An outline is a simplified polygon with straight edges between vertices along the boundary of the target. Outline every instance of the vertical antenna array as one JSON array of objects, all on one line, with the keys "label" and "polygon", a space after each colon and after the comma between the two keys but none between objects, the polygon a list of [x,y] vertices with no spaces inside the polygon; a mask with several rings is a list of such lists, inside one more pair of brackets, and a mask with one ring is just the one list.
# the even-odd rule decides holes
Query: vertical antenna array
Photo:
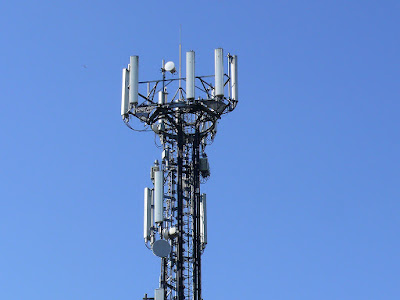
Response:
[{"label": "vertical antenna array", "polygon": [[[201,257],[207,244],[207,215],[206,194],[200,192],[200,187],[211,175],[207,156],[205,152],[206,146],[212,142],[217,132],[217,121],[225,114],[234,110],[238,102],[238,75],[237,56],[227,55],[227,75],[224,70],[224,56],[222,47],[214,50],[214,75],[195,76],[195,51],[186,51],[186,76],[182,77],[182,51],[180,41],[179,50],[179,78],[170,77],[176,72],[174,63],[162,61],[162,80],[139,81],[139,56],[131,56],[129,66],[123,69],[122,84],[121,115],[125,124],[130,128],[137,131],[153,131],[160,140],[162,150],[161,161],[156,160],[150,169],[150,178],[154,186],[144,188],[144,224],[143,235],[146,246],[161,259],[161,271],[159,283],[154,292],[154,298],[144,298],[158,300],[202,300],[201,277]],[[134,128],[135,119],[139,121],[141,128]],[[182,89],[182,81],[186,82],[186,89]],[[173,90],[177,91],[168,94],[167,90]]]}]

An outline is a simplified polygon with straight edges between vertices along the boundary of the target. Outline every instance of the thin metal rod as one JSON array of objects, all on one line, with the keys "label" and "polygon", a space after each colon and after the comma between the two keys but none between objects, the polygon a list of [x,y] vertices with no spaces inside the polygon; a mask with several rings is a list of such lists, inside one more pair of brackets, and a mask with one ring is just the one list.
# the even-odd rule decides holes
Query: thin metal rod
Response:
[{"label": "thin metal rod", "polygon": [[163,58],[162,63],[162,72],[163,78],[162,82],[163,84],[162,89],[162,93],[164,93],[165,89],[165,61]]},{"label": "thin metal rod", "polygon": [[181,99],[181,95],[182,95],[181,91],[182,85],[181,87],[182,70],[182,25],[180,25],[180,35],[179,52],[179,93],[180,91],[179,99]]}]

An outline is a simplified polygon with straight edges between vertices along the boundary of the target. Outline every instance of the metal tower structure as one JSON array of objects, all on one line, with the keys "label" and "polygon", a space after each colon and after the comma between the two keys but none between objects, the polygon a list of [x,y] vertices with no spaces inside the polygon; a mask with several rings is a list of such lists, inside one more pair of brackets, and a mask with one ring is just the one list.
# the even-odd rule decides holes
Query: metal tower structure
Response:
[{"label": "metal tower structure", "polygon": [[[131,129],[141,131],[153,131],[160,140],[162,151],[161,161],[156,160],[150,171],[150,176],[154,187],[144,189],[144,240],[146,245],[157,256],[161,258],[161,273],[158,287],[155,291],[154,298],[147,298],[147,293],[144,299],[167,300],[202,300],[201,279],[201,257],[207,243],[207,224],[206,195],[200,192],[200,185],[206,181],[211,174],[205,149],[213,140],[217,131],[218,120],[225,114],[234,110],[238,102],[238,77],[237,56],[228,54],[226,60],[221,48],[215,49],[215,75],[195,76],[195,51],[186,52],[186,77],[181,76],[181,45],[179,51],[179,78],[173,78],[171,74],[176,73],[175,64],[171,61],[166,63],[163,59],[161,68],[162,80],[139,81],[139,56],[131,56],[129,66],[123,69],[121,113],[124,123]],[[167,89],[176,91],[169,100]],[[139,129],[133,125],[134,121],[143,128]],[[186,82],[186,88],[182,88],[182,81]],[[225,73],[224,64],[228,65]]]}]

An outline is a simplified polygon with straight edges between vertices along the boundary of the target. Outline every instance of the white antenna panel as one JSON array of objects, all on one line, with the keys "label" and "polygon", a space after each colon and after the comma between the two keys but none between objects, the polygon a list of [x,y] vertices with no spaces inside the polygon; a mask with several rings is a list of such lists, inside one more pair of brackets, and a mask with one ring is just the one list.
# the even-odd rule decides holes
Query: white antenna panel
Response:
[{"label": "white antenna panel", "polygon": [[129,92],[128,88],[129,82],[129,72],[125,67],[122,71],[122,90],[121,109],[121,116],[122,116],[126,115],[129,109]]},{"label": "white antenna panel", "polygon": [[221,48],[217,48],[219,49],[215,49],[215,94],[213,94],[217,97],[223,97],[224,95],[224,76],[223,55],[223,49]]},{"label": "white antenna panel", "polygon": [[138,75],[139,61],[139,57],[137,56],[131,56],[130,59],[129,81],[129,90],[130,88],[129,97],[129,103],[132,104],[137,104],[138,102]]},{"label": "white antenna panel", "polygon": [[232,99],[234,100],[238,100],[238,72],[237,57],[235,54],[233,57],[232,55],[231,66],[231,85]]},{"label": "white antenna panel", "polygon": [[186,99],[187,99],[191,100],[195,98],[195,52],[193,51],[190,51],[186,52]]},{"label": "white antenna panel", "polygon": [[155,300],[165,300],[164,293],[165,293],[163,288],[157,288],[156,290],[155,288],[154,299]]},{"label": "white antenna panel", "polygon": [[164,211],[163,202],[164,194],[163,175],[163,171],[155,171],[154,174],[154,222],[157,223],[163,222],[163,209]]},{"label": "white antenna panel", "polygon": [[158,96],[158,104],[165,104],[167,101],[167,95],[166,91],[159,91]]},{"label": "white antenna panel", "polygon": [[205,245],[206,243],[207,245],[207,218],[206,199],[206,194],[203,193],[201,196],[200,203],[200,233],[201,243]]},{"label": "white antenna panel", "polygon": [[152,191],[151,189],[146,187],[144,190],[144,236],[145,242],[147,242],[150,236],[150,229],[152,224],[151,223],[152,219],[151,214]]}]

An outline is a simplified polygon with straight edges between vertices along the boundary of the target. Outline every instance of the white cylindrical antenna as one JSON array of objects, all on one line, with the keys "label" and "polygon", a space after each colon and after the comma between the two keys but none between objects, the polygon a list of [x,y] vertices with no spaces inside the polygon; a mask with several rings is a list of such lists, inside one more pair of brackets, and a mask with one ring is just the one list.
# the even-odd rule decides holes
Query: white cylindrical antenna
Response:
[{"label": "white cylindrical antenna", "polygon": [[139,61],[139,57],[137,56],[131,56],[130,59],[129,81],[129,90],[130,88],[129,95],[129,102],[132,106],[132,104],[137,104],[138,102],[138,75]]},{"label": "white cylindrical antenna", "polygon": [[221,48],[217,48],[219,49],[215,49],[215,94],[213,94],[217,97],[223,97],[224,95],[224,78],[223,53],[223,49]]},{"label": "white cylindrical antenna", "polygon": [[146,243],[149,239],[150,235],[150,229],[152,225],[151,222],[151,209],[152,195],[152,191],[151,189],[146,187],[144,190],[144,238]]},{"label": "white cylindrical antenna", "polygon": [[164,95],[163,91],[159,91],[158,96],[158,104],[164,104]]},{"label": "white cylindrical antenna", "polygon": [[121,109],[121,116],[122,116],[126,115],[129,109],[129,91],[128,87],[129,83],[129,72],[125,67],[122,71],[122,90]]},{"label": "white cylindrical antenna", "polygon": [[164,194],[163,175],[163,171],[155,171],[154,174],[154,222],[156,223],[163,222],[163,209],[164,211],[163,202]]},{"label": "white cylindrical antenna", "polygon": [[231,84],[231,96],[233,100],[238,100],[238,71],[237,56],[235,55],[233,55],[231,61],[231,76],[230,80]]},{"label": "white cylindrical antenna", "polygon": [[158,104],[165,104],[167,101],[167,94],[168,94],[166,90],[166,87],[164,91],[159,91],[158,96]]},{"label": "white cylindrical antenna", "polygon": [[190,100],[194,99],[195,97],[195,52],[193,51],[190,51],[186,52],[186,98]]},{"label": "white cylindrical antenna", "polygon": [[204,245],[208,244],[207,243],[207,218],[206,199],[206,194],[203,193],[201,196],[200,201],[200,231],[201,243]]}]

